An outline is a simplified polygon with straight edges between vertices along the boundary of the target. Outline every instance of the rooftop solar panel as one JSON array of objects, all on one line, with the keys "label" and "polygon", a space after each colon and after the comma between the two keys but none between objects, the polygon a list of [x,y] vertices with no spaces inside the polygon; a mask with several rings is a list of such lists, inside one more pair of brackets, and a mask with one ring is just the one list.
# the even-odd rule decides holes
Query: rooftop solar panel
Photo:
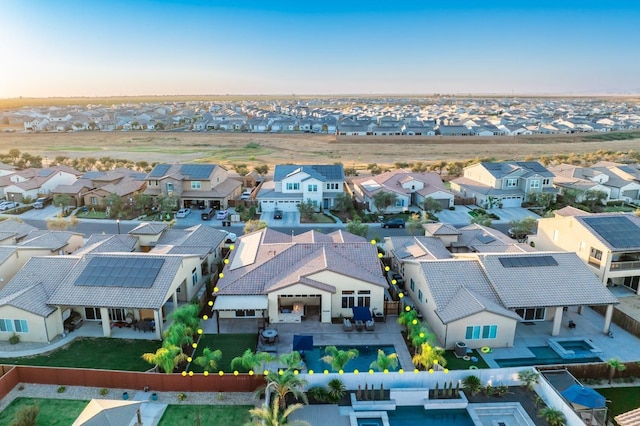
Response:
[{"label": "rooftop solar panel", "polygon": [[153,169],[149,175],[149,177],[160,177],[164,176],[171,166],[168,164],[159,164]]},{"label": "rooftop solar panel", "polygon": [[188,164],[186,165],[182,165],[180,171],[182,174],[187,176],[193,179],[204,179],[209,178],[214,169],[214,165],[208,164]]},{"label": "rooftop solar panel", "polygon": [[513,256],[511,257],[500,257],[498,258],[501,264],[506,268],[529,267],[552,266],[557,266],[558,264],[556,260],[551,256]]},{"label": "rooftop solar panel", "polygon": [[486,235],[480,235],[476,237],[477,240],[484,244],[487,244],[492,242],[496,240],[492,236]]},{"label": "rooftop solar panel", "polygon": [[622,215],[618,216],[592,217],[586,217],[580,218],[612,246],[616,248],[628,248],[640,246],[640,227],[628,218]]},{"label": "rooftop solar panel", "polygon": [[100,286],[115,287],[138,288],[150,288],[153,284],[158,274],[164,263],[164,259],[154,258],[132,257],[96,257],[89,260],[88,264],[80,275],[75,281],[75,285],[82,286]]}]

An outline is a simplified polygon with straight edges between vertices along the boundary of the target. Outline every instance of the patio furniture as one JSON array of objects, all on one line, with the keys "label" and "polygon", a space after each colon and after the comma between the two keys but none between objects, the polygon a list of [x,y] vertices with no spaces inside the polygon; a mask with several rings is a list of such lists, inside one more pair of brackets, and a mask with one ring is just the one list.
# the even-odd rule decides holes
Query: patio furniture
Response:
[{"label": "patio furniture", "polygon": [[269,344],[275,342],[278,336],[278,332],[276,329],[270,328],[266,329],[261,332],[261,336],[265,338]]},{"label": "patio furniture", "polygon": [[568,326],[569,329],[573,329],[576,328],[576,323],[572,320],[570,320]]},{"label": "patio furniture", "polygon": [[355,322],[356,330],[360,332],[364,330],[365,325],[364,321],[360,320],[356,320]]},{"label": "patio furniture", "polygon": [[375,327],[375,323],[373,320],[369,320],[365,322],[365,326],[367,331],[374,331]]},{"label": "patio furniture", "polygon": [[353,326],[350,320],[351,319],[345,318],[343,322],[343,330],[346,331],[353,331]]}]

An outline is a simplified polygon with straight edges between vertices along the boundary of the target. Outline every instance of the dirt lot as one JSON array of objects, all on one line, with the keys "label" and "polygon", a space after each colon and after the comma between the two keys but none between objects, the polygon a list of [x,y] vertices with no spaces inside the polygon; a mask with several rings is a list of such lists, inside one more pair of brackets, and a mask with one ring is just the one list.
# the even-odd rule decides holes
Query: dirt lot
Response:
[{"label": "dirt lot", "polygon": [[638,150],[639,139],[610,141],[590,140],[583,135],[504,137],[453,137],[449,138],[431,137],[364,137],[357,138],[310,134],[280,135],[267,135],[240,133],[222,133],[118,132],[46,133],[42,134],[8,133],[2,132],[0,136],[0,153],[6,153],[11,148],[52,159],[59,155],[74,157],[101,157],[126,158],[134,161],[163,162],[213,162],[222,164],[243,163],[250,165],[265,163],[270,165],[288,163],[326,163],[341,162],[346,166],[354,165],[358,167],[369,163],[390,164],[399,161],[411,162],[445,160],[449,161],[493,157],[500,160],[513,159],[523,159],[529,155],[536,157],[561,153],[576,153],[593,152],[599,149],[618,151]]}]

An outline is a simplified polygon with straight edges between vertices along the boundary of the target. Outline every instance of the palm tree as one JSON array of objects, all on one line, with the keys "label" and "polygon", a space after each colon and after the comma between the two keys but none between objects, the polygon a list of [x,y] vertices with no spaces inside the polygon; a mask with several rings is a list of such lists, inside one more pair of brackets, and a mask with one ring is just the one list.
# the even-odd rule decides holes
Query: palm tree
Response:
[{"label": "palm tree", "polygon": [[186,345],[190,345],[194,343],[193,330],[186,326],[184,323],[175,322],[162,334],[165,342],[177,347],[182,351],[182,347]]},{"label": "palm tree", "polygon": [[436,346],[432,346],[428,343],[422,343],[420,353],[416,354],[412,359],[413,364],[416,366],[423,366],[425,370],[433,367],[436,362],[443,366],[447,365],[446,364],[446,360],[444,357],[444,350],[441,348]]},{"label": "palm tree", "polygon": [[424,324],[420,323],[417,325],[411,327],[408,331],[408,338],[411,342],[415,349],[415,355],[423,343],[431,343],[435,336],[429,332],[428,328]]},{"label": "palm tree", "polygon": [[259,352],[255,353],[250,349],[246,349],[244,353],[241,356],[233,358],[231,362],[231,369],[237,370],[246,369],[247,371],[252,370],[261,365],[263,365],[268,362],[271,362],[275,360],[274,356],[268,353],[264,352]]},{"label": "palm tree", "polygon": [[304,421],[298,420],[289,421],[288,416],[295,411],[299,409],[304,405],[300,404],[296,404],[292,405],[280,413],[280,407],[279,398],[275,398],[272,408],[264,404],[259,408],[254,408],[249,411],[252,418],[252,422],[244,424],[247,426],[280,426],[284,425],[293,426],[310,426],[310,424]]},{"label": "palm tree", "polygon": [[522,386],[526,386],[529,390],[533,390],[534,384],[538,383],[539,377],[539,373],[532,369],[522,370],[522,371],[518,372],[518,379],[522,382]]},{"label": "palm tree", "polygon": [[606,363],[609,368],[609,378],[608,383],[611,384],[616,371],[623,371],[627,368],[626,367],[621,361],[615,358],[612,358],[606,361]]},{"label": "palm tree", "polygon": [[297,399],[302,399],[304,403],[308,403],[308,399],[303,389],[307,382],[298,375],[294,374],[291,370],[286,370],[281,373],[283,374],[275,373],[267,374],[267,384],[255,391],[258,396],[265,390],[268,392],[273,390],[282,410],[286,407],[286,395],[291,394]]},{"label": "palm tree", "polygon": [[181,350],[181,348],[166,343],[154,353],[146,353],[142,355],[143,359],[151,364],[153,364],[162,369],[165,373],[169,374],[172,373],[176,365],[185,360],[187,357]]},{"label": "palm tree", "polygon": [[222,351],[218,349],[219,350],[212,351],[210,348],[206,347],[203,351],[202,355],[194,359],[195,364],[204,368],[204,371],[210,372],[218,369],[218,364],[222,357]]},{"label": "palm tree", "polygon": [[378,349],[377,359],[370,364],[370,368],[381,372],[387,370],[395,369],[398,365],[398,357],[396,353],[394,353],[387,355],[382,349]]},{"label": "palm tree", "polygon": [[474,375],[470,375],[465,377],[462,381],[463,388],[467,391],[473,396],[478,394],[482,388],[482,383],[479,377]]},{"label": "palm tree", "polygon": [[300,353],[298,351],[294,351],[288,354],[284,354],[280,356],[279,361],[287,367],[287,369],[298,369],[300,366],[302,361]]},{"label": "palm tree", "polygon": [[199,315],[200,311],[200,307],[198,305],[189,303],[178,308],[168,315],[168,319],[178,323],[182,323],[183,324],[192,330],[197,330],[200,325],[200,319]]},{"label": "palm tree", "polygon": [[538,416],[543,418],[544,420],[548,422],[550,426],[564,426],[566,423],[566,419],[564,415],[560,410],[550,407],[546,407],[538,411]]},{"label": "palm tree", "polygon": [[327,346],[325,349],[325,356],[321,358],[322,361],[330,365],[333,370],[336,371],[344,370],[347,363],[351,360],[359,356],[359,352],[357,349],[339,350],[334,346]]},{"label": "palm tree", "polygon": [[397,322],[401,325],[407,328],[407,332],[413,323],[413,320],[417,320],[418,316],[418,312],[414,309],[408,310],[410,311],[403,310],[399,315]]}]

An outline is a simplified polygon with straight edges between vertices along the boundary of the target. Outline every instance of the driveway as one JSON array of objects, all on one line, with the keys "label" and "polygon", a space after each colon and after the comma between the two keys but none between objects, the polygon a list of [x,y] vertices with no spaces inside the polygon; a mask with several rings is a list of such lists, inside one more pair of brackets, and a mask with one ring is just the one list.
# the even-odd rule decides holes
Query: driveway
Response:
[{"label": "driveway", "polygon": [[470,211],[469,207],[475,207],[473,206],[456,205],[454,210],[449,210],[447,209],[437,213],[437,215],[441,223],[446,223],[457,226],[464,226],[470,224],[472,217],[467,213]]},{"label": "driveway", "polygon": [[527,217],[531,217],[537,220],[541,217],[525,208],[495,208],[486,210],[499,216],[501,219],[493,222],[498,223],[508,223],[512,221],[519,221]]},{"label": "driveway", "polygon": [[[468,213],[471,209],[478,208],[478,206],[471,205],[469,206],[457,205],[455,210],[444,210],[437,214],[438,217],[442,223],[448,223],[457,226],[464,226],[471,223],[472,216]],[[492,221],[496,224],[507,224],[512,221],[517,220],[521,220],[526,217],[532,217],[537,220],[541,217],[524,208],[496,208],[492,209],[487,209],[487,212],[496,214],[501,219]]]},{"label": "driveway", "polygon": [[61,208],[51,205],[49,205],[42,209],[32,209],[25,212],[18,216],[22,219],[26,219],[45,220],[52,217],[56,216],[57,214],[61,212]]},{"label": "driveway", "polygon": [[300,212],[282,212],[282,219],[273,219],[273,212],[263,212],[261,216],[260,220],[264,221],[268,227],[294,227],[300,225]]}]

